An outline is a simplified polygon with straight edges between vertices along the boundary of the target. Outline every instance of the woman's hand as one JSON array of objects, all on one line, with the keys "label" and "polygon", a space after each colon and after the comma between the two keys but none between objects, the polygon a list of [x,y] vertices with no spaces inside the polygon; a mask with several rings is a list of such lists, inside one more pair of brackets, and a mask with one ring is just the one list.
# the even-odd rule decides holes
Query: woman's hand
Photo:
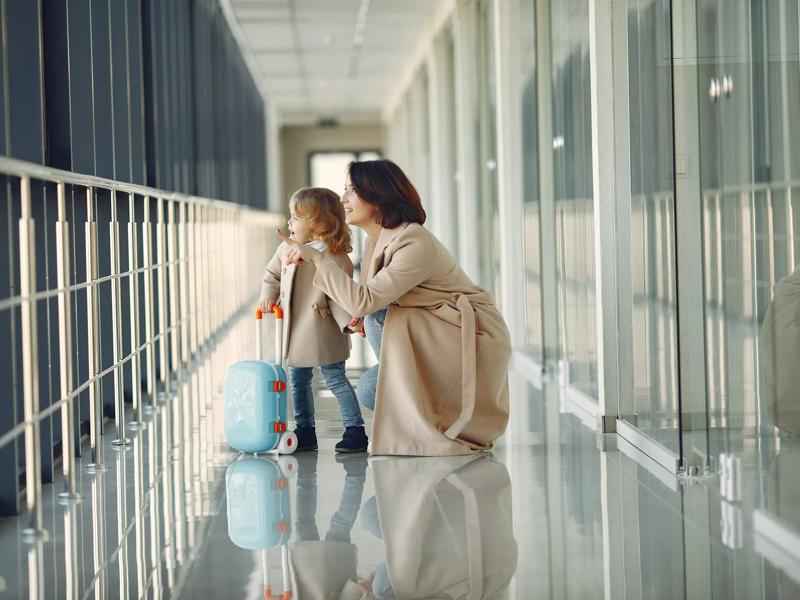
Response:
[{"label": "woman's hand", "polygon": [[364,330],[363,317],[355,317],[348,323],[348,329],[353,332],[357,333],[363,337],[366,335]]},{"label": "woman's hand", "polygon": [[287,263],[300,264],[304,262],[313,262],[315,257],[323,255],[321,252],[307,245],[299,243],[283,233],[280,229],[276,229],[278,237],[287,245],[288,251],[286,255]]}]

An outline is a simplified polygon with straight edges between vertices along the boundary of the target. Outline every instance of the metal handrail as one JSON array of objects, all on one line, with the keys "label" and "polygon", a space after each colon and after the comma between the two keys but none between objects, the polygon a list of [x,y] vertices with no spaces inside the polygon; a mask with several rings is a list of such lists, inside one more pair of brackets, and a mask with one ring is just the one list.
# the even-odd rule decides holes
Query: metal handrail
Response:
[{"label": "metal handrail", "polygon": [[216,199],[212,199],[176,192],[171,192],[138,184],[123,182],[96,176],[76,173],[8,157],[0,156],[0,174],[19,177],[29,177],[36,180],[82,186],[83,187],[130,193],[142,196],[185,202],[207,206],[234,210],[251,212],[257,215],[272,214],[256,210],[240,204]]},{"label": "metal handrail", "polygon": [[[94,473],[104,469],[102,434],[103,420],[99,384],[106,377],[113,376],[116,434],[115,445],[127,445],[124,398],[124,366],[129,365],[134,419],[130,428],[143,428],[143,389],[155,409],[157,394],[172,395],[174,378],[178,379],[191,362],[246,305],[254,303],[251,285],[260,281],[260,270],[278,241],[266,229],[280,225],[284,217],[232,203],[61,170],[7,157],[0,157],[0,174],[19,179],[20,205],[19,238],[12,251],[18,251],[20,284],[18,295],[0,300],[0,312],[20,308],[24,419],[0,436],[0,449],[25,434],[26,500],[32,523],[23,533],[33,541],[42,535],[40,426],[44,420],[61,410],[62,434],[62,465],[66,490],[60,496],[65,502],[76,501],[74,401],[89,391],[89,421]],[[55,224],[57,288],[36,290],[36,237],[31,180],[54,183],[57,187],[58,218]],[[37,302],[53,298],[58,300],[57,322],[60,390],[59,397],[40,410],[37,335]],[[74,346],[72,336],[73,303],[78,292],[86,292],[88,374],[78,385],[73,385],[72,354]],[[68,223],[66,185],[85,188],[86,222]],[[107,226],[111,272],[98,277],[98,225]],[[100,369],[100,330],[110,325],[113,335],[113,364]],[[99,189],[110,191],[111,219],[98,224],[95,203],[101,200],[94,192]],[[99,286],[111,283],[111,319],[101,324]],[[86,281],[71,282],[71,262],[79,252],[86,263]],[[117,218],[118,193],[128,194],[129,219],[121,223]],[[70,246],[70,232],[77,227],[85,227],[85,247]],[[127,226],[127,246],[120,245],[120,226]],[[144,220],[136,219],[136,203],[144,204]],[[122,271],[119,258],[126,254],[129,270]],[[193,411],[189,403],[182,404],[177,415]],[[131,325],[127,333],[122,326],[123,310]],[[123,353],[123,336],[129,336],[130,351]],[[123,296],[121,282],[126,277],[131,283]]]}]

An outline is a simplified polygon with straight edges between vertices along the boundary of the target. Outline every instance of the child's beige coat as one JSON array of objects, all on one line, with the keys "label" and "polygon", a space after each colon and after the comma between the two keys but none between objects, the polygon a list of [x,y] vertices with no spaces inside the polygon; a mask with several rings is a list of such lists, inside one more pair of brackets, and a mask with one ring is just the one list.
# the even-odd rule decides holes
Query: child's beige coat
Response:
[{"label": "child's beige coat", "polygon": [[[349,359],[351,345],[347,327],[352,317],[312,284],[317,270],[313,263],[299,265],[287,264],[285,258],[289,247],[282,243],[265,269],[262,284],[261,298],[266,298],[279,305],[284,310],[284,326],[283,347],[284,365],[292,367],[309,367],[327,365]],[[329,255],[352,278],[353,265],[347,255]]]}]

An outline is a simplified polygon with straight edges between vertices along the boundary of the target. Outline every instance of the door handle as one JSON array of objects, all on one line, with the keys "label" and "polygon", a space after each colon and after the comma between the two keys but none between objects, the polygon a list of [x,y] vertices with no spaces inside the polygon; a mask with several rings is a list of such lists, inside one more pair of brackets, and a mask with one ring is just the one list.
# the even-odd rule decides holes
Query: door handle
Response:
[{"label": "door handle", "polygon": [[711,78],[708,91],[709,97],[713,103],[719,99],[721,91],[721,87],[718,79],[714,78]]},{"label": "door handle", "polygon": [[726,97],[730,97],[733,89],[733,79],[730,74],[726,74],[723,78],[721,89],[725,96]]}]

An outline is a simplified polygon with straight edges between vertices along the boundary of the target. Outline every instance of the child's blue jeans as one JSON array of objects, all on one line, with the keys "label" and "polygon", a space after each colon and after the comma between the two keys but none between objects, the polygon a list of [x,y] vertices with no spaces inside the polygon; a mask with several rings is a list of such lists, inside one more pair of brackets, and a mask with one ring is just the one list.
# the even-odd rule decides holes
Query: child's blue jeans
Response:
[{"label": "child's blue jeans", "polygon": [[[346,375],[345,362],[340,362],[320,367],[328,387],[337,400],[345,427],[360,426],[364,424],[356,394]],[[312,389],[313,367],[289,367],[288,372],[293,403],[295,423],[299,427],[315,427],[314,399]]]}]

